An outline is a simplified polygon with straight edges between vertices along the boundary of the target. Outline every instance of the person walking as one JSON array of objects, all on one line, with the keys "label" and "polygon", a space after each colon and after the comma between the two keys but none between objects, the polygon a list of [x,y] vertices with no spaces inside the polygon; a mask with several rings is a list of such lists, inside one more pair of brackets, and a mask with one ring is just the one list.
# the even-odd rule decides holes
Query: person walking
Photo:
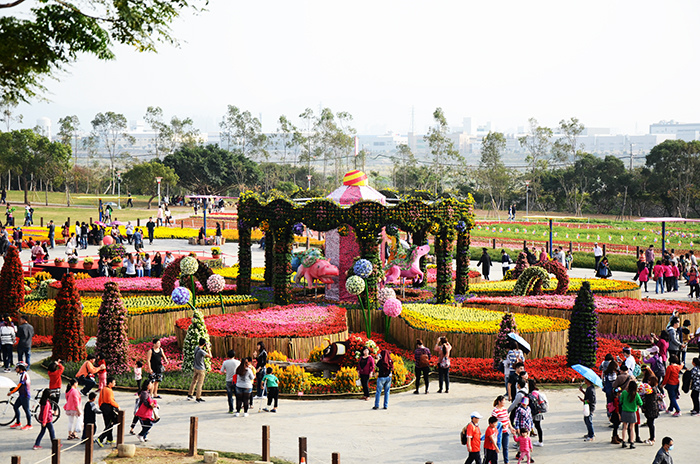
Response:
[{"label": "person walking", "polygon": [[595,262],[594,265],[594,271],[597,273],[601,259],[603,258],[603,250],[596,241],[593,250]]},{"label": "person walking", "polygon": [[50,220],[48,226],[47,225],[48,233],[48,237],[50,244],[50,248],[53,249],[55,245],[55,225],[53,221],[54,220]]},{"label": "person walking", "polygon": [[438,362],[437,364],[438,370],[439,388],[437,393],[443,393],[443,383],[445,386],[445,393],[449,393],[449,386],[450,382],[449,377],[449,372],[451,363],[450,358],[450,354],[452,347],[445,336],[443,336],[438,338],[434,349],[438,352]]},{"label": "person walking", "polygon": [[652,464],[673,464],[673,460],[669,452],[674,449],[673,440],[671,437],[664,437],[662,440],[662,447],[658,451]]},{"label": "person walking", "polygon": [[134,232],[134,228],[130,221],[128,221],[125,230],[128,244],[132,244]]},{"label": "person walking", "polygon": [[376,392],[374,405],[372,409],[375,410],[379,409],[379,402],[383,392],[384,398],[383,405],[383,409],[388,409],[389,398],[393,369],[393,362],[389,350],[383,349],[379,353],[376,365],[378,372]]},{"label": "person walking", "polygon": [[67,388],[65,394],[66,404],[64,405],[64,409],[68,418],[68,440],[78,439],[82,429],[82,422],[81,418],[82,410],[82,400],[81,395],[77,387],[77,380],[73,378],[67,382]]},{"label": "person walking", "polygon": [[489,281],[490,269],[492,262],[490,256],[488,255],[487,248],[483,247],[482,250],[482,254],[477,264],[477,268],[480,264],[482,267],[482,274],[485,280]]},{"label": "person walking", "polygon": [[504,361],[504,375],[506,390],[507,399],[511,400],[512,398],[510,392],[509,383],[511,372],[515,371],[515,365],[518,363],[524,363],[524,354],[518,346],[517,342],[511,339],[508,343],[509,347],[509,350]]},{"label": "person walking", "polygon": [[635,448],[634,441],[634,425],[637,421],[636,413],[638,408],[643,405],[642,399],[641,398],[637,391],[637,381],[631,380],[628,384],[627,388],[620,395],[621,420],[622,424],[622,440],[621,447],[626,449],[625,438],[626,431],[628,434],[629,446],[630,450]]},{"label": "person walking", "polygon": [[163,261],[160,252],[156,252],[153,258],[152,263],[152,273],[153,277],[161,278],[162,274],[163,267],[162,263]]},{"label": "person walking", "polygon": [[154,232],[156,225],[153,221],[153,217],[150,217],[148,223],[147,221],[146,227],[148,231],[149,245],[153,245],[154,236]]},{"label": "person walking", "polygon": [[97,393],[95,392],[90,392],[88,396],[88,401],[85,405],[83,411],[83,433],[81,439],[84,440],[88,437],[89,427],[92,426],[93,428],[93,433],[96,432],[96,418],[97,414],[103,414],[99,408],[96,403]]},{"label": "person walking", "polygon": [[9,316],[5,316],[0,326],[0,341],[3,358],[4,372],[11,372],[10,368],[14,363],[13,347],[16,337],[16,329]]},{"label": "person walking", "polygon": [[519,431],[519,435],[515,437],[515,440],[518,444],[519,451],[518,464],[524,463],[529,464],[532,462],[531,454],[533,449],[532,441],[529,435],[529,431],[525,428],[521,428]]},{"label": "person walking", "polygon": [[465,464],[470,464],[472,463],[481,464],[481,432],[479,426],[479,420],[483,417],[477,410],[471,413],[471,420],[464,428],[462,432],[466,437],[466,444],[468,452],[468,457],[465,462]]},{"label": "person walking", "polygon": [[[18,385],[9,392],[6,396],[10,396],[15,393],[19,395],[13,406],[14,410],[14,423],[9,428],[19,428],[22,430],[32,429],[32,416],[30,410],[31,384],[29,376],[26,370],[26,365],[22,362],[18,362],[14,369],[19,376]],[[20,408],[24,409],[27,421],[24,427],[21,426],[20,413]],[[47,396],[49,393],[47,390]]]},{"label": "person walking", "polygon": [[650,272],[649,274],[649,270],[645,265],[639,272],[639,277],[638,275],[639,281],[640,290],[643,285],[645,293],[648,293],[648,289],[647,285],[649,280]]},{"label": "person walking", "polygon": [[139,418],[142,428],[137,437],[140,442],[144,443],[148,441],[148,434],[153,425],[153,422],[159,420],[156,414],[159,405],[152,395],[152,383],[148,379],[142,387],[139,397],[139,407],[135,415]]},{"label": "person walking", "polygon": [[216,223],[215,240],[215,245],[220,246],[221,244],[222,235],[222,231],[221,226],[219,222]]},{"label": "person walking", "polygon": [[362,349],[362,353],[358,361],[358,371],[363,391],[363,399],[367,402],[369,399],[369,379],[374,371],[375,369],[374,357],[370,356],[370,349],[365,345]]},{"label": "person walking", "polygon": [[156,222],[158,227],[162,227],[163,223],[163,206],[159,204],[158,208]]},{"label": "person walking", "polygon": [[132,208],[134,207],[133,203],[133,199],[131,194],[129,191],[127,194],[128,198],[127,199],[126,207],[130,207]]},{"label": "person walking", "polygon": [[696,357],[692,359],[692,363],[693,367],[690,372],[691,380],[690,388],[691,392],[691,398],[693,406],[691,412],[691,416],[695,416],[700,414],[700,357]]},{"label": "person walking", "polygon": [[505,249],[501,249],[501,253],[502,273],[504,277],[510,268],[510,264],[512,264],[512,260],[508,254],[509,253],[506,253]]},{"label": "person walking", "polygon": [[45,389],[42,393],[39,404],[40,406],[40,410],[38,419],[41,426],[40,432],[36,439],[33,449],[36,450],[43,449],[40,445],[46,431],[49,431],[50,440],[52,441],[56,439],[53,423],[53,416],[52,405],[49,399],[49,391]]},{"label": "person walking", "polygon": [[105,427],[103,432],[95,441],[100,447],[104,447],[104,443],[114,443],[113,436],[113,428],[116,423],[118,415],[119,405],[114,398],[113,388],[116,384],[114,377],[107,377],[107,384],[99,393],[98,404],[103,417]]},{"label": "person walking", "polygon": [[430,360],[431,353],[429,349],[424,346],[422,340],[417,339],[415,345],[416,347],[414,351],[415,370],[416,384],[414,394],[419,394],[420,384],[420,379],[422,374],[425,384],[425,394],[428,394],[429,384]]},{"label": "person walking", "polygon": [[[584,397],[578,397],[584,406],[584,420],[587,430],[587,434],[583,440],[589,442],[595,440],[595,433],[593,427],[593,416],[596,404],[596,396],[595,387],[588,379],[584,379],[586,390],[583,390],[582,386],[579,386],[579,391],[584,393]],[[624,429],[623,431],[623,438],[624,436]]]},{"label": "person walking", "polygon": [[[262,410],[269,412],[276,413],[277,411],[279,395],[279,380],[273,373],[273,367],[266,367],[266,375],[263,377],[262,381],[264,389],[267,393],[267,406]],[[271,410],[270,408],[271,404],[273,406]]]},{"label": "person walking", "polygon": [[528,379],[528,388],[529,392],[528,395],[533,421],[534,428],[537,432],[538,436],[538,441],[534,443],[534,446],[543,447],[543,431],[541,426],[541,422],[544,418],[544,413],[547,412],[548,406],[548,402],[545,394],[538,390],[536,379]]},{"label": "person walking", "polygon": [[680,360],[682,344],[680,325],[680,319],[675,315],[670,319],[669,326],[666,330],[669,336],[669,340],[668,355],[674,355]]},{"label": "person walking", "polygon": [[658,399],[660,395],[658,388],[658,379],[655,377],[651,377],[648,383],[645,387],[643,399],[642,411],[645,417],[649,431],[649,439],[644,442],[650,445],[654,445],[655,441],[655,421],[659,415]]},{"label": "person walking", "polygon": [[[258,340],[257,346],[257,350],[253,354],[256,360],[256,364],[255,368],[256,372],[256,376],[257,392],[255,398],[261,398],[263,389],[262,388],[262,383],[261,381],[265,374],[265,369],[267,365],[268,359],[268,354],[266,350],[264,342]],[[252,408],[253,403],[253,399],[251,396],[251,401],[250,403]]]},{"label": "person walking", "polygon": [[212,356],[207,347],[207,343],[204,338],[200,338],[197,346],[194,350],[193,375],[190,385],[187,398],[189,400],[195,399],[193,395],[196,389],[196,402],[200,403],[206,401],[201,397],[202,389],[206,374],[206,369],[205,358],[211,358]]},{"label": "person walking", "polygon": [[252,358],[248,357],[242,360],[236,371],[236,411],[235,416],[239,418],[241,409],[242,408],[244,412],[242,417],[247,417],[250,402],[250,398],[253,387],[253,381],[255,378],[255,372],[252,366]]},{"label": "person walking", "polygon": [[168,363],[168,359],[161,347],[161,343],[159,337],[152,340],[152,348],[148,351],[147,358],[147,363],[150,369],[151,373],[150,377],[153,382],[153,387],[152,394],[154,398],[158,399],[162,398],[158,394],[158,388],[163,379],[164,365]]},{"label": "person walking", "polygon": [[511,423],[508,411],[506,407],[506,397],[503,395],[499,395],[495,400],[493,404],[494,408],[491,414],[492,416],[497,417],[502,427],[501,440],[504,462],[505,463],[509,463],[509,443],[510,437],[514,430]]},{"label": "person walking", "polygon": [[678,417],[682,415],[677,401],[679,393],[681,364],[676,354],[671,354],[669,357],[669,365],[666,369],[666,373],[660,387],[665,387],[668,394],[669,401],[669,405],[666,412],[670,413],[675,410],[673,417]]},{"label": "person walking", "polygon": [[499,422],[497,417],[491,416],[488,420],[488,426],[485,432],[484,441],[484,464],[498,464],[499,431]]},{"label": "person walking", "polygon": [[241,364],[239,360],[235,359],[235,351],[231,348],[227,354],[228,359],[223,362],[220,369],[220,373],[225,374],[226,378],[226,386],[228,405],[228,414],[234,414],[234,405],[233,400],[235,396],[236,381],[234,378],[239,365]]}]

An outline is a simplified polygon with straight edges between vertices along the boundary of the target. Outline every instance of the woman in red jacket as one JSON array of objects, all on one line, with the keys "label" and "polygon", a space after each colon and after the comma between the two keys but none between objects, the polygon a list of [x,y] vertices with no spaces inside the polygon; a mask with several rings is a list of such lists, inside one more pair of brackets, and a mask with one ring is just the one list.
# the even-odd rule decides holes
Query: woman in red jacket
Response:
[{"label": "woman in red jacket", "polygon": [[669,413],[673,410],[676,410],[672,417],[678,417],[682,415],[677,401],[679,393],[680,377],[680,372],[682,368],[679,360],[676,355],[671,355],[669,358],[669,365],[666,369],[666,373],[661,386],[666,388],[668,395],[670,404],[666,412]]},{"label": "woman in red jacket", "polygon": [[51,441],[55,440],[55,432],[53,426],[53,418],[52,405],[49,400],[50,392],[48,389],[44,389],[40,401],[40,410],[39,421],[41,425],[41,430],[35,442],[33,449],[36,450],[41,449],[40,443],[47,429],[48,429]]}]

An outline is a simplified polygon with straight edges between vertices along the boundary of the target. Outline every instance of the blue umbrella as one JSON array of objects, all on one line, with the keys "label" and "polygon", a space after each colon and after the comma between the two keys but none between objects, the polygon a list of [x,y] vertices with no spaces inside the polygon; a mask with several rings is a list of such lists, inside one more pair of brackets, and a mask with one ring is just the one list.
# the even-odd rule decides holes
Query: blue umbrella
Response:
[{"label": "blue umbrella", "polygon": [[519,344],[523,350],[524,354],[529,354],[531,350],[531,346],[530,345],[524,338],[519,335],[515,333],[511,332],[512,333],[508,333],[508,336]]},{"label": "blue umbrella", "polygon": [[587,380],[598,387],[603,388],[603,383],[600,377],[591,369],[585,366],[578,364],[570,366],[571,368],[581,375]]}]

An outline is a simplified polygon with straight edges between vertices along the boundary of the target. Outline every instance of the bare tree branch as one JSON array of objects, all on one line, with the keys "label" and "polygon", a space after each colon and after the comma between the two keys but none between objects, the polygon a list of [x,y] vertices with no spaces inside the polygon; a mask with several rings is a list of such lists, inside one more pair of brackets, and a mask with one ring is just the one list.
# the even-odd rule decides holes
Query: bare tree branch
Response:
[{"label": "bare tree branch", "polygon": [[10,3],[0,4],[0,9],[3,8],[9,8],[14,7],[24,2],[26,0],[17,0],[15,1]]}]

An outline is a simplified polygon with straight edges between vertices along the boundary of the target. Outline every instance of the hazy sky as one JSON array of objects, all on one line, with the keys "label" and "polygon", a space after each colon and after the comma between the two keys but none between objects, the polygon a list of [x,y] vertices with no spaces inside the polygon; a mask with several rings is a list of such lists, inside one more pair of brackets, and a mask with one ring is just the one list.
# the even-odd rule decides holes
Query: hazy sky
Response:
[{"label": "hazy sky", "polygon": [[431,121],[432,110],[442,106],[451,126],[461,126],[463,116],[472,116],[472,127],[490,120],[494,129],[508,131],[526,125],[530,116],[551,127],[561,119],[576,116],[588,127],[611,127],[627,133],[647,133],[649,124],[664,119],[698,123],[700,63],[698,57],[697,19],[700,15],[700,1],[418,1],[259,1],[211,0],[207,12],[183,17],[172,27],[182,43],[179,49],[163,44],[158,54],[138,53],[127,47],[117,47],[117,60],[104,63],[85,55],[58,81],[47,80],[49,102],[21,106],[26,126],[33,126],[38,117],[47,116],[55,123],[63,115],[78,114],[84,130],[97,112],[112,111],[124,113],[130,121],[142,118],[148,105],[161,106],[166,115],[191,116],[202,131],[215,131],[228,103],[261,115],[265,131],[275,130],[278,115],[285,114],[299,124],[298,116],[307,106],[317,111],[320,104],[335,111],[350,111],[359,133],[408,132],[414,106],[416,131],[422,132]]}]

